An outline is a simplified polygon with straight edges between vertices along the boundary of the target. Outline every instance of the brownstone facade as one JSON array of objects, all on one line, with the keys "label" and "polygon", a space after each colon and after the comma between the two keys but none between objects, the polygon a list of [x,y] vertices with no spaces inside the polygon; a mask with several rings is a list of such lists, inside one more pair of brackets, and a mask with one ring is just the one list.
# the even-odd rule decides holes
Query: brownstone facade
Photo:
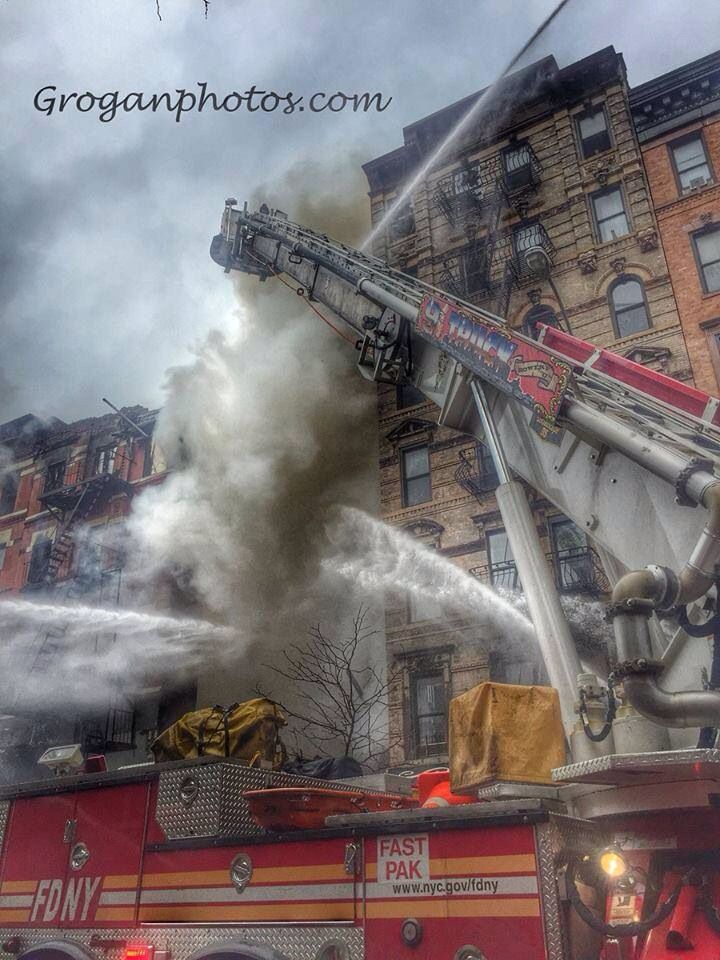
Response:
[{"label": "brownstone facade", "polygon": [[[512,76],[484,103],[479,120],[416,187],[373,251],[419,279],[491,311],[533,336],[536,321],[560,325],[575,335],[688,381],[691,371],[631,115],[623,59],[611,47],[561,70],[551,56]],[[407,388],[379,386],[379,414],[382,518],[427,542],[472,575],[503,589],[519,587],[493,492],[497,482],[485,447],[437,423],[437,409],[415,396],[416,405],[407,405]],[[391,701],[394,763],[443,761],[447,748],[447,727],[443,715],[448,699],[488,677],[513,682],[534,682],[544,674],[533,651],[507,659],[501,650],[490,650],[476,624],[397,596],[389,599],[386,616],[389,664],[398,677]],[[472,96],[404,129],[404,146],[365,165],[373,220],[376,224],[408,180],[473,102]],[[602,597],[609,585],[589,539],[533,490],[527,491],[560,592]]]},{"label": "brownstone facade", "polygon": [[660,236],[670,271],[676,301],[696,386],[717,396],[720,377],[720,55],[715,53],[653,80],[633,90],[631,94],[631,106],[653,199]]}]

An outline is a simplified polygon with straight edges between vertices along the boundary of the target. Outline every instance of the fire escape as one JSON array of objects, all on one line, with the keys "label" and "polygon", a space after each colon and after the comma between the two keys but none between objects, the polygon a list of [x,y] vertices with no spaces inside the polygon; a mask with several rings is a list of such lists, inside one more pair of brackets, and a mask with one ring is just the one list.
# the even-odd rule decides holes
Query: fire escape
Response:
[{"label": "fire escape", "polygon": [[[65,602],[85,597],[98,583],[98,571],[76,569],[72,575],[60,578],[60,570],[70,568],[75,550],[74,532],[112,497],[119,495],[132,497],[133,487],[113,471],[116,457],[114,453],[96,457],[90,475],[70,483],[64,483],[64,463],[59,471],[51,465],[45,475],[46,489],[38,499],[57,521],[55,539],[46,541],[47,549],[32,553],[26,590],[60,593]],[[132,747],[134,740],[134,710],[112,707],[104,718],[76,718],[74,738],[82,743],[85,752],[104,751]],[[70,627],[68,620],[42,632],[30,670],[48,673],[62,654],[63,644]],[[56,718],[47,718],[38,725],[52,730]]]},{"label": "fire escape", "polygon": [[[539,220],[527,218],[529,204],[541,186],[541,166],[529,142],[511,144],[498,154],[481,162],[465,163],[457,170],[441,179],[436,186],[434,197],[436,206],[450,225],[456,228],[462,226],[467,238],[466,246],[456,252],[442,256],[439,284],[460,299],[480,301],[495,297],[494,312],[505,316],[513,288],[537,277],[552,264],[554,251],[546,231]],[[520,220],[511,231],[501,229],[500,222],[504,212],[514,213]]]}]

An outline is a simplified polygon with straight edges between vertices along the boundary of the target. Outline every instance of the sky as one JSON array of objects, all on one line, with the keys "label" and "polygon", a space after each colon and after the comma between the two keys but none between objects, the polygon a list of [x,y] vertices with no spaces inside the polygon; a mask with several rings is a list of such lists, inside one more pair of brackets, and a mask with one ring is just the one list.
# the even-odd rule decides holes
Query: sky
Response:
[{"label": "sky", "polygon": [[[401,144],[403,126],[489,84],[553,7],[551,0],[334,0],[329,5],[310,0],[211,0],[206,13],[203,0],[1,0],[0,17],[0,422],[28,412],[68,420],[105,413],[102,396],[119,405],[161,405],[167,369],[186,362],[192,349],[212,328],[229,331],[239,324],[235,289],[207,254],[226,197],[263,198],[295,215],[315,195],[351,191],[360,199],[367,188],[358,165]],[[552,52],[561,67],[611,43],[624,54],[633,86],[712,51],[720,34],[718,0],[698,0],[690,6],[671,0],[572,0],[526,56],[526,64]],[[195,91],[201,81],[220,96],[252,88],[309,97],[315,92],[380,93],[392,102],[381,113],[280,112],[186,113],[178,124],[170,113],[127,112],[101,123],[97,110],[41,112],[32,105],[38,89],[55,85],[59,94]]]}]

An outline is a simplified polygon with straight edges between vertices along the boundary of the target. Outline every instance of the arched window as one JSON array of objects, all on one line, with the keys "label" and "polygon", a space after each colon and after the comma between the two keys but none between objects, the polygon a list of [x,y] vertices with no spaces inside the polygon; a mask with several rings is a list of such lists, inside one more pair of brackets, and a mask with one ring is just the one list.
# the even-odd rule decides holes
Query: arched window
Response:
[{"label": "arched window", "polygon": [[632,276],[623,276],[614,282],[609,289],[608,296],[616,336],[620,338],[647,329],[651,326],[649,312],[643,282],[636,277]]},{"label": "arched window", "polygon": [[537,339],[539,333],[538,324],[542,324],[553,327],[559,327],[558,317],[552,307],[546,304],[534,304],[528,311],[523,318],[522,329],[525,334],[533,339]]}]

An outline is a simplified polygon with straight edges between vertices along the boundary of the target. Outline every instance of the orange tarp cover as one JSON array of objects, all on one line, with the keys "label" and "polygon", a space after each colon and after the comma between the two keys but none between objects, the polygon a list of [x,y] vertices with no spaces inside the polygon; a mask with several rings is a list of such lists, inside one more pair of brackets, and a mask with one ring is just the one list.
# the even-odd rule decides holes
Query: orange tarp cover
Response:
[{"label": "orange tarp cover", "polygon": [[551,769],[566,763],[565,740],[557,691],[551,687],[516,685],[485,682],[451,700],[449,715],[449,744],[451,789],[456,792],[466,792],[482,784],[495,781],[510,781],[526,783],[551,783]]}]

